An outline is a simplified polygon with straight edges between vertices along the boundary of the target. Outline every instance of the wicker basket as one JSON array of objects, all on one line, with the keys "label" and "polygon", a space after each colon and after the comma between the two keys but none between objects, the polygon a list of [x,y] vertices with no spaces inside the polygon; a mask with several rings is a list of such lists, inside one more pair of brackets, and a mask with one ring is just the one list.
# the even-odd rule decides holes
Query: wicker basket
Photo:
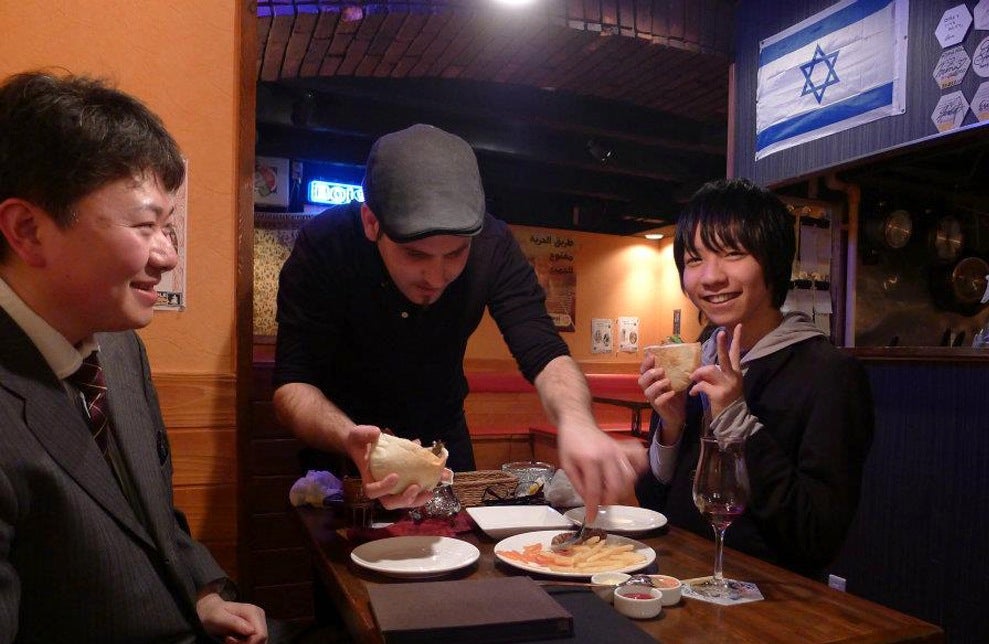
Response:
[{"label": "wicker basket", "polygon": [[464,507],[473,507],[482,505],[482,498],[486,489],[490,488],[500,496],[505,497],[514,495],[518,482],[517,477],[512,474],[498,470],[479,470],[477,471],[456,472],[453,478],[453,491]]}]

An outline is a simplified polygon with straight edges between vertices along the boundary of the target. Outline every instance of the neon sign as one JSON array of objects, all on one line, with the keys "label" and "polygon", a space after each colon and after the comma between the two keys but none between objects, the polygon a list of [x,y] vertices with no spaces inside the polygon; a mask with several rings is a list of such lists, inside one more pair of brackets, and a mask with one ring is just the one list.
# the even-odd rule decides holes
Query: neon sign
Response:
[{"label": "neon sign", "polygon": [[362,185],[347,184],[318,180],[314,180],[309,182],[308,201],[312,203],[331,205],[343,205],[353,201],[364,202],[364,197]]}]

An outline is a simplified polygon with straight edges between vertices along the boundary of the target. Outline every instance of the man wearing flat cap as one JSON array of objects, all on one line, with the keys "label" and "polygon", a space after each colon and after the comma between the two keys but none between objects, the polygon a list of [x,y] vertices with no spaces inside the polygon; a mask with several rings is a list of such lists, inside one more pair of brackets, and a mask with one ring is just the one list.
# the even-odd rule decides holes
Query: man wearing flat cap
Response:
[{"label": "man wearing flat cap", "polygon": [[302,229],[280,276],[274,402],[279,419],[310,447],[348,455],[363,475],[367,494],[391,508],[420,505],[431,493],[414,485],[396,495],[385,494],[397,480],[396,474],[374,483],[367,474],[367,445],[375,442],[382,428],[427,445],[441,439],[449,450],[448,467],[458,472],[476,469],[464,413],[464,401],[469,389],[462,365],[467,343],[488,308],[524,376],[535,385],[549,420],[558,427],[561,464],[589,507],[616,501],[628,491],[645,463],[644,450],[624,448],[596,427],[586,380],[546,311],[544,293],[507,225],[485,213],[484,194],[474,152],[464,140],[433,126],[420,124],[383,136],[374,143],[367,159],[363,206],[333,208],[313,218]]}]

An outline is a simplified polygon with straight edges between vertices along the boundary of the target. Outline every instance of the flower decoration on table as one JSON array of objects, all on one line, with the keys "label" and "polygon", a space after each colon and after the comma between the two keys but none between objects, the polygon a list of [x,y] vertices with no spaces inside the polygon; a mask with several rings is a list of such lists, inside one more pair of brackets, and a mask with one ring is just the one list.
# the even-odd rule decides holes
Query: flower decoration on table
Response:
[{"label": "flower decoration on table", "polygon": [[294,506],[309,505],[315,507],[325,507],[334,502],[343,501],[343,486],[342,481],[328,471],[309,470],[305,476],[297,480],[292,486],[289,493],[290,502]]}]

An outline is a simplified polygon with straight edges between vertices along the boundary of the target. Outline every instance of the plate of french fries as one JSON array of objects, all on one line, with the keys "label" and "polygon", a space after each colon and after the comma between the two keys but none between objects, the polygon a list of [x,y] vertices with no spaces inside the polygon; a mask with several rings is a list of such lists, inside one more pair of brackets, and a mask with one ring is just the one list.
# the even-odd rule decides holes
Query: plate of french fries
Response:
[{"label": "plate of french fries", "polygon": [[599,572],[631,572],[643,569],[655,560],[655,550],[640,542],[620,535],[608,535],[604,540],[593,537],[565,552],[552,552],[551,541],[556,536],[567,531],[551,530],[524,533],[505,538],[495,545],[494,553],[497,558],[507,564],[531,573],[555,576],[587,578]]}]

